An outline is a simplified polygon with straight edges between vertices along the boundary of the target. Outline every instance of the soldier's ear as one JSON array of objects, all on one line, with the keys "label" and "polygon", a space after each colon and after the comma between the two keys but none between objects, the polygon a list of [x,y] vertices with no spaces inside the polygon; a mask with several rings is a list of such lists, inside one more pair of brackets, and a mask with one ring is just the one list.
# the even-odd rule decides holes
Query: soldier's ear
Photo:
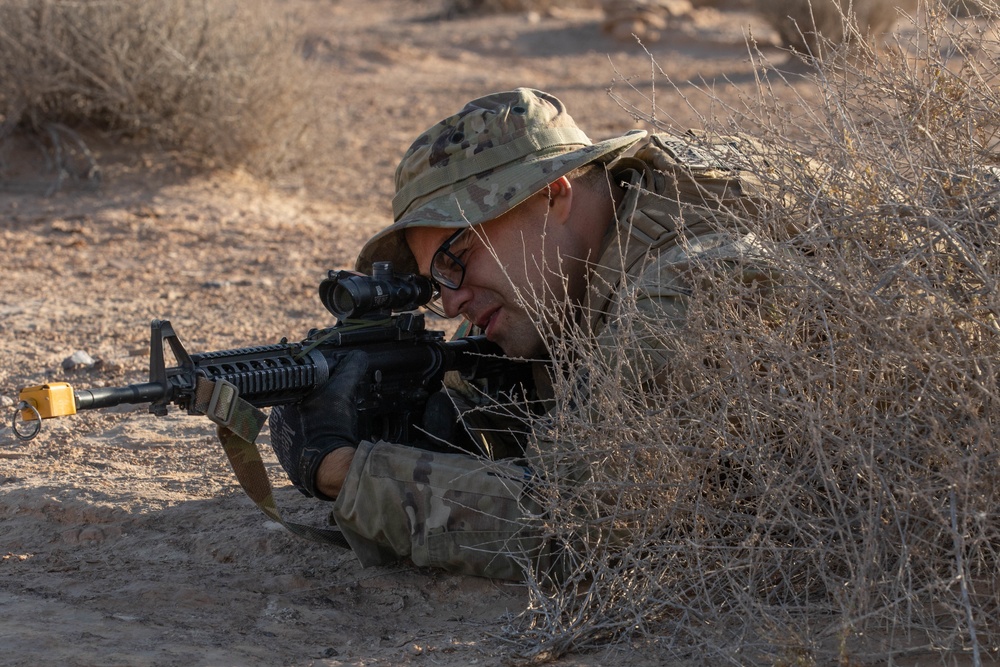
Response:
[{"label": "soldier's ear", "polygon": [[547,191],[550,205],[553,205],[556,198],[560,196],[565,196],[569,195],[572,189],[572,185],[569,179],[565,176],[563,176],[550,183],[547,187]]},{"label": "soldier's ear", "polygon": [[546,191],[548,196],[549,216],[554,217],[558,220],[566,219],[572,206],[574,191],[572,183],[566,176],[562,176],[549,184]]}]

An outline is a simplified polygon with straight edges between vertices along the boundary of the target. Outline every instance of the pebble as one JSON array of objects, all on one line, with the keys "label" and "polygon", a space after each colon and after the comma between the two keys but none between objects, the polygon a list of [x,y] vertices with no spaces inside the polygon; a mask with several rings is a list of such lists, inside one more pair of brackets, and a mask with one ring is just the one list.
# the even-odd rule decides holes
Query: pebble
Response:
[{"label": "pebble", "polygon": [[122,614],[112,614],[111,618],[122,621],[129,622],[133,622],[140,621],[141,617],[137,616]]},{"label": "pebble", "polygon": [[70,545],[84,547],[98,545],[110,538],[115,538],[121,536],[123,532],[120,526],[115,526],[109,525],[102,528],[97,526],[85,526],[81,528],[72,528],[62,531],[61,535],[64,542]]},{"label": "pebble", "polygon": [[94,366],[97,362],[87,352],[78,350],[62,361],[62,368],[68,371],[89,368]]},{"label": "pebble", "polygon": [[118,372],[123,371],[125,367],[122,361],[117,359],[112,359],[110,360],[104,360],[102,364],[102,368],[106,371],[111,372]]}]

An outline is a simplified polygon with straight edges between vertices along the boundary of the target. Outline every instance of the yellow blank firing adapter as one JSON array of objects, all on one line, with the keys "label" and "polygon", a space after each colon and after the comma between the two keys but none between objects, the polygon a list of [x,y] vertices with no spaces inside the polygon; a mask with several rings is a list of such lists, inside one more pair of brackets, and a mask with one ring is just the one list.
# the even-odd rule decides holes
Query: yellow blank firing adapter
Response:
[{"label": "yellow blank firing adapter", "polygon": [[20,400],[27,405],[21,406],[21,418],[26,421],[72,415],[77,413],[73,390],[70,384],[63,382],[56,382],[22,389],[19,395]]},{"label": "yellow blank firing adapter", "polygon": [[[25,388],[20,391],[19,397],[20,401],[15,411],[12,426],[15,436],[22,440],[30,440],[40,431],[42,419],[76,414],[77,410],[76,401],[72,387],[67,383],[59,382]],[[34,422],[32,429],[26,432],[20,430],[18,426],[18,418],[24,422]]]}]

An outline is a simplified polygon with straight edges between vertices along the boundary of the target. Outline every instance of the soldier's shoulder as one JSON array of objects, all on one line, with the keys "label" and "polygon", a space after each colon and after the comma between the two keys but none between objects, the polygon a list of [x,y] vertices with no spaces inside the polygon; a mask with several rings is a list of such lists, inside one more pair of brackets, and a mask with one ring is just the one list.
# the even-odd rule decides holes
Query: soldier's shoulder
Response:
[{"label": "soldier's shoulder", "polygon": [[757,158],[765,156],[767,152],[765,144],[755,137],[741,134],[721,134],[692,129],[682,133],[674,133],[662,132],[651,135],[647,141],[636,153],[636,157],[652,163],[670,162],[695,170],[724,170],[743,169]]}]

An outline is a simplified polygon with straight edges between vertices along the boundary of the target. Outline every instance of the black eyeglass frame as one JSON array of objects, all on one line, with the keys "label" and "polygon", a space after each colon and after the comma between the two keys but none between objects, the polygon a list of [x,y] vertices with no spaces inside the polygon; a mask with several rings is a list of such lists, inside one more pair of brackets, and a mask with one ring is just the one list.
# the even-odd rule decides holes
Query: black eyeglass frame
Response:
[{"label": "black eyeglass frame", "polygon": [[[470,229],[469,227],[464,227],[459,229],[446,239],[442,245],[437,249],[432,257],[430,268],[431,277],[440,288],[447,288],[452,290],[456,290],[460,289],[464,280],[466,270],[466,266],[457,256],[450,252],[450,248],[459,237]],[[454,265],[458,267],[459,271],[459,278],[457,282],[441,274],[437,269],[438,257],[441,255],[448,257]]]}]

